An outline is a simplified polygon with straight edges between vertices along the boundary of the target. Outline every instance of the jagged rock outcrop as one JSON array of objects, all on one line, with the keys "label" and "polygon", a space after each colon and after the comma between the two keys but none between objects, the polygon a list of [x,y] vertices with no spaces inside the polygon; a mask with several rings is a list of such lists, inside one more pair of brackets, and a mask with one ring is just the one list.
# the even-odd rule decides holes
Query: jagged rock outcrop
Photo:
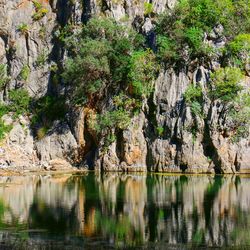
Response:
[{"label": "jagged rock outcrop", "polygon": [[73,136],[69,127],[66,123],[56,123],[54,126],[45,137],[40,140],[36,142],[36,148],[38,155],[39,159],[43,162],[48,162],[55,159],[60,158],[64,158],[69,160],[74,158],[77,148],[77,143],[75,137]]},{"label": "jagged rock outcrop", "polygon": [[[34,20],[33,16],[35,12],[35,7],[32,1],[26,0],[16,0],[12,1],[2,0],[0,2],[0,57],[1,63],[6,63],[11,77],[10,86],[11,89],[17,86],[22,86],[29,91],[30,95],[37,98],[46,94],[48,88],[49,76],[50,72],[49,69],[50,63],[47,62],[48,58],[53,46],[52,40],[52,36],[56,23],[56,15],[53,11],[48,1],[41,1],[41,2],[48,13],[40,20]],[[28,67],[29,71],[28,80],[21,79],[20,74],[24,67]]]}]

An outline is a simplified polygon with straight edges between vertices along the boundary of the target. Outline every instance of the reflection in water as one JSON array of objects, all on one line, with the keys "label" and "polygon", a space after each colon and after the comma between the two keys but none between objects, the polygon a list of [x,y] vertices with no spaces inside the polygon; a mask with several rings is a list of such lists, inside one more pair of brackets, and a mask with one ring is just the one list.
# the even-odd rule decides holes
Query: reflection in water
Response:
[{"label": "reflection in water", "polygon": [[176,249],[194,246],[227,246],[250,247],[250,178],[235,176],[226,177],[218,176],[175,176],[153,175],[125,175],[116,173],[100,175],[91,173],[84,175],[37,176],[15,177],[0,177],[0,248],[12,249],[14,245],[24,249],[82,249],[101,248],[120,247],[147,246],[151,248],[158,246],[164,250],[167,246]]}]

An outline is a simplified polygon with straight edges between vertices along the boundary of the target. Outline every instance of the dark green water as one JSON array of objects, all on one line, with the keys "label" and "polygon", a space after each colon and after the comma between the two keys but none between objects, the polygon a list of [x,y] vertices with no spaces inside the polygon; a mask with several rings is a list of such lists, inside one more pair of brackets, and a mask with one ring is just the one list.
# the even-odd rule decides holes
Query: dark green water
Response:
[{"label": "dark green water", "polygon": [[178,176],[134,174],[126,175],[116,173],[100,175],[91,173],[84,175],[72,175],[9,177],[0,177],[0,249],[144,249],[250,249],[250,177],[228,176]]}]

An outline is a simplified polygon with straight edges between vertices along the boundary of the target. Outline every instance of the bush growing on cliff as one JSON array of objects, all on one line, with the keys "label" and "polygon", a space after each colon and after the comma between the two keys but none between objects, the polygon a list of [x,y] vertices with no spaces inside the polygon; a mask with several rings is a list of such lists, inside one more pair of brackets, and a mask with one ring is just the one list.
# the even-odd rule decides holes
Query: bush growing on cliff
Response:
[{"label": "bush growing on cliff", "polygon": [[250,34],[241,34],[237,36],[228,44],[228,53],[230,57],[230,61],[236,66],[242,66],[244,67],[248,62],[249,64],[250,50]]},{"label": "bush growing on cliff", "polygon": [[77,56],[72,58],[68,59],[65,65],[65,71],[62,76],[66,81],[71,83],[75,89],[73,98],[76,104],[84,103],[84,101],[87,101],[87,98],[96,93],[108,82],[111,76],[109,65],[108,55],[112,49],[106,41],[90,40],[84,42],[79,46],[81,47]]},{"label": "bush growing on cliff", "polygon": [[23,23],[22,22],[19,26],[18,24],[17,30],[23,35],[27,35],[29,31],[29,26],[27,24]]},{"label": "bush growing on cliff", "polygon": [[33,20],[36,21],[40,20],[41,19],[48,13],[48,9],[43,6],[42,3],[41,3],[38,1],[34,0],[32,1],[35,8],[35,12],[32,17]]},{"label": "bush growing on cliff", "polygon": [[162,35],[158,35],[157,38],[157,47],[158,45],[157,54],[158,58],[162,61],[166,63],[166,62],[178,60],[179,58],[179,56],[177,52],[177,46],[175,42],[167,37]]},{"label": "bush growing on cliff", "polygon": [[15,115],[25,114],[30,111],[29,110],[30,100],[31,100],[27,91],[28,90],[22,89],[14,89],[9,92],[9,100],[10,104],[8,106],[8,110],[12,112],[15,112]]},{"label": "bush growing on cliff", "polygon": [[190,84],[184,94],[184,98],[186,103],[190,108],[192,113],[195,115],[202,116],[202,106],[203,96],[201,87]]},{"label": "bush growing on cliff", "polygon": [[[207,57],[211,56],[211,51],[213,49],[206,46],[202,42],[204,35],[209,34],[214,27],[220,24],[224,27],[224,33],[230,41],[235,35],[242,33],[250,33],[250,2],[242,0],[237,1],[229,0],[224,1],[218,0],[182,0],[177,3],[174,9],[166,13],[160,17],[157,27],[157,34],[160,38],[158,39],[158,52],[161,60],[165,60],[165,55],[177,55],[176,57],[171,56],[171,59],[175,59],[175,61],[198,58]],[[165,46],[163,46],[163,41],[165,42]]]},{"label": "bush growing on cliff", "polygon": [[4,64],[0,64],[0,90],[1,90],[5,87],[8,82],[9,82],[10,78],[7,74],[7,66]]},{"label": "bush growing on cliff", "polygon": [[8,112],[8,107],[6,105],[0,104],[0,141],[4,139],[6,134],[11,130],[12,126],[9,126],[5,125],[3,121],[2,120],[2,116],[8,113],[9,111]]},{"label": "bush growing on cliff", "polygon": [[0,141],[4,139],[6,134],[11,131],[12,126],[6,126],[2,121],[0,117]]},{"label": "bush growing on cliff", "polygon": [[154,83],[155,75],[157,68],[157,66],[155,62],[155,57],[152,51],[148,49],[149,50],[143,51],[137,51],[132,54],[129,65],[130,65],[129,74],[130,75],[128,75],[131,80],[131,87],[132,91],[131,92],[135,97],[139,98],[148,97],[152,92],[154,88]]},{"label": "bush growing on cliff", "polygon": [[20,72],[19,76],[20,80],[22,80],[26,82],[28,80],[30,73],[30,69],[28,65],[27,64],[23,66]]},{"label": "bush growing on cliff", "polygon": [[225,68],[221,68],[211,74],[211,79],[213,86],[212,85],[213,88],[211,92],[211,97],[214,99],[219,99],[225,103],[231,102],[237,97],[238,93],[242,90],[242,86],[239,84],[243,77],[243,75],[240,69],[239,68],[231,67],[227,67]]},{"label": "bush growing on cliff", "polygon": [[62,75],[65,81],[71,84],[74,94],[72,95],[78,98],[77,103],[84,103],[90,100],[106,87],[111,86],[125,90],[130,86],[133,86],[134,90],[133,94],[137,96],[147,95],[150,90],[154,73],[156,67],[154,63],[155,59],[152,52],[144,49],[141,36],[135,32],[115,23],[113,19],[105,18],[93,18],[85,25],[80,33],[69,38],[67,43],[70,57],[65,64],[65,70]]},{"label": "bush growing on cliff", "polygon": [[60,120],[64,119],[66,111],[66,106],[64,98],[61,97],[45,96],[36,101],[33,105],[32,110],[33,115],[32,120],[32,126],[35,128],[37,136],[40,140],[43,137],[52,125],[55,120]]},{"label": "bush growing on cliff", "polygon": [[124,91],[132,97],[140,99],[147,96],[152,92],[154,74],[157,68],[155,62],[155,57],[151,50],[144,49],[142,36],[137,34],[136,32],[118,24],[113,19],[105,18],[92,18],[82,29],[80,33],[67,38],[68,50],[70,56],[65,65],[65,69],[62,76],[65,81],[70,84],[72,93],[71,98],[75,104],[87,104],[92,100],[101,98],[104,90],[108,88],[113,89],[115,94]]},{"label": "bush growing on cliff", "polygon": [[229,113],[229,117],[232,119],[233,123],[233,128],[234,132],[233,141],[236,142],[241,138],[245,138],[249,135],[250,117],[250,93],[245,93],[240,95],[235,99],[235,100],[231,109]]}]

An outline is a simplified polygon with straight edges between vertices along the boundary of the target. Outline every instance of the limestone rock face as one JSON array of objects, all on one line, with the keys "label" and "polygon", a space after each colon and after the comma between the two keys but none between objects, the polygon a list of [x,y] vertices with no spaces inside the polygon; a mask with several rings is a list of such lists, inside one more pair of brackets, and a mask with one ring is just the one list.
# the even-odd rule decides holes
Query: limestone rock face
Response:
[{"label": "limestone rock face", "polygon": [[35,145],[38,156],[41,162],[48,162],[51,160],[58,159],[56,158],[63,159],[71,159],[76,153],[78,145],[77,144],[75,137],[73,136],[69,127],[66,123],[58,123],[54,125],[54,126],[45,137],[35,143],[37,144]]},{"label": "limestone rock face", "polygon": [[129,128],[123,132],[123,164],[125,163],[127,169],[133,171],[134,169],[144,171],[146,171],[146,166],[147,146],[146,141],[143,133],[143,129],[145,121],[145,114],[141,113],[131,121],[131,124]]},{"label": "limestone rock face", "polygon": [[[0,62],[7,63],[9,64],[9,68],[11,79],[10,88],[14,88],[17,86],[22,86],[28,90],[31,96],[37,97],[42,96],[47,92],[49,75],[49,54],[51,53],[53,45],[51,41],[52,39],[52,34],[56,24],[56,15],[53,11],[48,1],[40,1],[47,13],[44,17],[39,20],[35,21],[33,17],[35,13],[35,7],[32,1],[24,0],[12,0],[14,1],[0,0],[0,17],[1,15],[0,24]],[[21,79],[20,73],[24,67],[29,67],[29,74],[26,80]]]},{"label": "limestone rock face", "polygon": [[[113,131],[117,138],[108,146],[92,131],[88,123],[88,117],[97,115],[94,107],[78,107],[71,110],[62,122],[56,122],[43,139],[37,140],[31,129],[31,117],[15,119],[9,115],[1,117],[5,125],[14,125],[8,136],[8,143],[14,149],[24,153],[25,157],[20,162],[20,167],[26,161],[34,165],[45,162],[58,168],[68,167],[69,161],[90,169],[109,171],[141,171],[205,173],[241,173],[250,172],[250,138],[244,138],[237,143],[232,143],[223,131],[225,127],[222,104],[216,102],[212,103],[208,97],[208,81],[210,72],[221,66],[217,59],[220,55],[214,55],[211,65],[189,65],[173,68],[161,69],[155,84],[155,90],[151,97],[144,101],[142,110],[132,119],[129,127],[123,131]],[[46,14],[38,18],[33,18],[37,11],[34,3],[29,0],[0,0],[0,64],[7,64],[10,81],[7,91],[0,90],[0,102],[7,102],[8,91],[20,87],[27,89],[31,97],[35,100],[48,94],[58,96],[65,94],[67,90],[63,83],[53,77],[55,68],[62,67],[63,61],[67,57],[64,46],[59,40],[61,29],[70,23],[75,27],[87,22],[92,16],[104,16],[111,17],[124,26],[132,26],[139,32],[146,36],[154,35],[155,22],[153,14],[159,14],[172,9],[178,0],[156,0],[152,2],[147,0],[90,0],[86,1],[76,0],[72,1],[58,0],[38,0]],[[203,94],[203,103],[204,117],[194,116],[183,98],[183,94],[191,83],[201,86]],[[227,39],[223,35],[223,27],[219,24],[209,34],[205,34],[204,43],[208,44],[215,48],[224,48]],[[0,157],[5,161],[9,157],[15,157],[7,149],[7,145]],[[244,89],[249,89],[250,83],[248,76],[243,83]],[[23,78],[21,73],[24,68],[28,71],[27,77]],[[198,129],[195,133],[191,130],[195,122]],[[244,67],[249,77],[249,63]],[[104,112],[106,108],[105,104],[99,108]],[[148,6],[152,13],[146,13]],[[188,63],[188,59],[183,55],[183,59]],[[109,104],[109,99],[103,102]]]},{"label": "limestone rock face", "polygon": [[1,144],[0,151],[0,158],[2,162],[5,162],[4,165],[15,168],[38,168],[39,161],[36,156],[36,153],[34,149],[34,137],[32,131],[29,126],[29,121],[27,117],[20,116],[15,120],[10,116],[6,115],[1,118],[5,125],[9,126],[11,129],[9,133],[6,137],[6,142]]}]

